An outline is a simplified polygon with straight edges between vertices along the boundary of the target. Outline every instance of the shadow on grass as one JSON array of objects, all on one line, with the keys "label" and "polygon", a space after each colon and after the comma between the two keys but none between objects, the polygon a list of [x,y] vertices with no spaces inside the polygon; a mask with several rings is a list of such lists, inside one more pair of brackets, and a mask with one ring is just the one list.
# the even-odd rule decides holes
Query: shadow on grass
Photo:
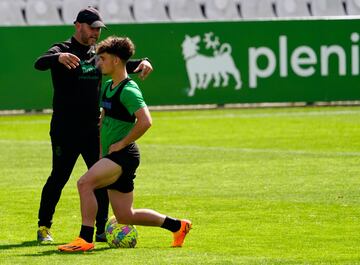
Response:
[{"label": "shadow on grass", "polygon": [[[30,253],[21,255],[21,256],[30,257],[37,257],[55,255],[92,255],[98,252],[108,251],[114,249],[106,246],[100,246],[90,251],[70,252],[63,252],[58,250],[56,246],[66,243],[55,243],[43,245],[39,244],[36,240],[33,241],[25,241],[21,243],[16,244],[12,244],[0,245],[0,253],[2,251],[1,250],[5,250],[21,248],[32,247],[38,247],[38,251],[34,250],[38,253]],[[143,246],[142,249],[154,249],[154,247],[149,247]],[[163,249],[162,247],[158,248],[155,249]],[[52,249],[48,250],[50,246]],[[165,246],[164,249],[169,249],[167,247],[165,248]]]},{"label": "shadow on grass", "polygon": [[[86,252],[71,252],[73,253],[66,252],[62,252],[57,249],[57,246],[66,243],[55,243],[43,245],[41,245],[35,240],[33,241],[25,241],[21,243],[15,244],[10,244],[0,245],[0,252],[3,250],[32,247],[37,247],[40,251],[37,253],[21,255],[24,256],[44,256],[56,254],[63,255],[69,254],[73,255],[80,254],[89,254],[107,250],[111,248],[103,247],[97,248],[93,250]],[[49,247],[54,248],[50,250],[49,251]],[[41,249],[43,249],[46,248],[46,250],[41,251]]]},{"label": "shadow on grass", "polygon": [[70,252],[65,252],[59,251],[56,246],[57,245],[52,245],[55,247],[52,250],[40,251],[37,253],[29,254],[25,254],[21,256],[32,257],[46,256],[53,255],[93,255],[98,252],[106,251],[112,249],[107,247],[103,248],[98,248],[88,251]]},{"label": "shadow on grass", "polygon": [[0,245],[0,250],[4,250],[16,248],[20,248],[29,247],[38,246],[38,242],[35,240],[31,241],[25,241],[21,243],[16,244],[12,244]]},{"label": "shadow on grass", "polygon": [[[57,247],[58,244],[54,245],[49,245],[53,247],[53,249],[49,250],[39,251],[38,253],[26,254],[20,256],[31,257],[37,257],[55,255],[94,255],[101,252],[114,250],[114,248],[106,247],[108,246],[96,248],[90,251],[69,252],[63,252],[58,250]],[[156,250],[163,249],[177,249],[175,248],[163,248],[145,247],[141,247],[140,249],[158,249]],[[139,248],[125,248],[121,250],[127,251],[136,250],[134,249],[139,249]]]}]

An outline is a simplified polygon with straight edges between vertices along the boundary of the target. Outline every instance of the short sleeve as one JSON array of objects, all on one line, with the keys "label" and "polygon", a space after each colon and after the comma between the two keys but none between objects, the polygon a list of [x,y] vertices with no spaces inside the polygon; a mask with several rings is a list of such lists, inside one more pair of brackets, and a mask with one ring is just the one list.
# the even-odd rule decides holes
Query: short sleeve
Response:
[{"label": "short sleeve", "polygon": [[146,106],[146,104],[143,98],[142,92],[134,81],[130,81],[123,89],[123,90],[120,95],[120,100],[132,116],[137,110],[138,110]]}]

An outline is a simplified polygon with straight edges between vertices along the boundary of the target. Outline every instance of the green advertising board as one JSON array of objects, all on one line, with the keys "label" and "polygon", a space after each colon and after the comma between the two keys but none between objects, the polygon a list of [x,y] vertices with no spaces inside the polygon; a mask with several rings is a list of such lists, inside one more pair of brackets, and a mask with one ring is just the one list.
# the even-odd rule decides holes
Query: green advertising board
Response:
[{"label": "green advertising board", "polygon": [[[137,48],[135,58],[149,57],[154,67],[154,71],[146,81],[135,79],[139,84],[149,105],[208,104],[278,102],[305,102],[360,100],[359,76],[360,60],[359,56],[360,32],[360,20],[348,19],[338,20],[287,20],[220,22],[127,24],[111,25],[102,34],[101,39],[111,35],[129,36],[135,43]],[[50,108],[52,93],[50,73],[36,71],[33,67],[34,60],[50,47],[52,43],[66,39],[73,34],[73,26],[46,27],[8,27],[0,28],[1,39],[0,46],[3,52],[0,76],[0,109],[33,109]]]}]

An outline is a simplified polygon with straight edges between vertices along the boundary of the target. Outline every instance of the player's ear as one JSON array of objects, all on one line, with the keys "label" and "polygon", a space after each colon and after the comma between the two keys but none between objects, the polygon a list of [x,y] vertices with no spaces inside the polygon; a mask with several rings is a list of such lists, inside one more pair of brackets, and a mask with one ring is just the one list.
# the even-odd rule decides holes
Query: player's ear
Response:
[{"label": "player's ear", "polygon": [[119,58],[117,56],[113,55],[113,61],[116,65],[117,64],[119,63]]},{"label": "player's ear", "polygon": [[122,61],[118,56],[114,56],[115,60],[114,62],[118,65],[118,64],[122,63]]}]

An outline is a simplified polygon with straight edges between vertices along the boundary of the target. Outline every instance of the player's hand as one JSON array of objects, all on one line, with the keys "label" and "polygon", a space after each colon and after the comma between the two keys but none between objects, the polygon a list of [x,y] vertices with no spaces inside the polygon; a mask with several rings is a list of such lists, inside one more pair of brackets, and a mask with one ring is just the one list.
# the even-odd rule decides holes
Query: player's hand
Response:
[{"label": "player's hand", "polygon": [[117,143],[112,144],[109,148],[108,154],[112,154],[110,153],[115,152],[120,150],[124,147],[121,145],[121,142],[117,142]]},{"label": "player's hand", "polygon": [[76,55],[69,53],[61,53],[59,56],[58,60],[61,64],[65,65],[68,69],[74,69],[79,66],[80,60]]},{"label": "player's hand", "polygon": [[153,68],[150,62],[146,60],[143,60],[139,65],[134,71],[135,73],[140,72],[138,76],[142,80],[146,79],[148,76],[153,70]]}]

